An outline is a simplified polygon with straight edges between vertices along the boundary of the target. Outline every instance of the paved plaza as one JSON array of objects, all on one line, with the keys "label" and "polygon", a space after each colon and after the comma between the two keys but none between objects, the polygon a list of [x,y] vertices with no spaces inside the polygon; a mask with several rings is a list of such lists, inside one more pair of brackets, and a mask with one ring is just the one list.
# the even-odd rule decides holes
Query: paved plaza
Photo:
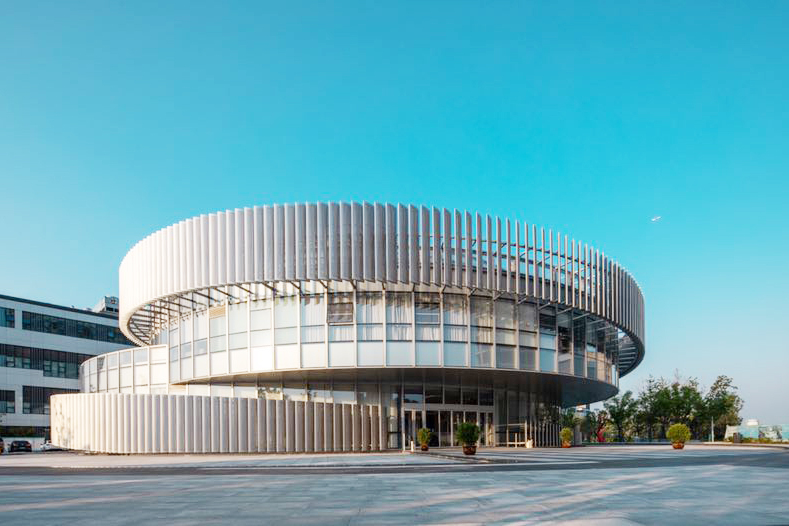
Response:
[{"label": "paved plaza", "polygon": [[452,450],[435,450],[428,454],[397,453],[310,455],[217,455],[117,456],[62,453],[0,456],[0,515],[3,525],[62,524],[226,524],[231,516],[233,524],[531,524],[561,522],[571,524],[789,524],[789,500],[784,489],[789,486],[789,450],[689,445],[684,451],[673,451],[667,446],[625,446],[522,450],[486,449],[470,460]]}]

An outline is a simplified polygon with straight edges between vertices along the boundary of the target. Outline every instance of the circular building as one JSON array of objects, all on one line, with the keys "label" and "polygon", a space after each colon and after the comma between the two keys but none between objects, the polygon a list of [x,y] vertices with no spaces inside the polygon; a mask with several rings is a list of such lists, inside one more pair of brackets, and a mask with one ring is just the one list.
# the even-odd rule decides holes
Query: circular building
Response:
[{"label": "circular building", "polygon": [[433,446],[454,446],[454,428],[462,421],[476,422],[483,430],[479,445],[558,445],[559,409],[603,400],[617,394],[619,378],[637,367],[644,355],[644,300],[637,282],[622,267],[597,249],[535,225],[456,210],[387,204],[329,202],[262,206],[201,215],[155,232],[132,247],[120,266],[120,326],[125,335],[142,347],[112,352],[81,364],[82,394],[53,396],[53,442],[71,448],[122,452],[303,451],[368,450],[408,447],[421,426],[433,430]]}]

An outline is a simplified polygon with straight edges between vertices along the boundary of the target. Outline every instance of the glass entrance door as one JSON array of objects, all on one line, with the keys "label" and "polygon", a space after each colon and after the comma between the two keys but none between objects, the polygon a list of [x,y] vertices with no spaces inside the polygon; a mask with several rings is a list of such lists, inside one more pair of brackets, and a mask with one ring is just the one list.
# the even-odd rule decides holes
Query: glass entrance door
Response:
[{"label": "glass entrance door", "polygon": [[442,447],[452,446],[452,435],[450,422],[451,420],[451,411],[439,411],[439,445]]},{"label": "glass entrance door", "polygon": [[410,448],[413,441],[415,448],[419,446],[417,435],[418,430],[423,427],[422,411],[417,409],[412,409],[406,408],[403,412],[403,418],[404,424],[403,428],[404,434],[404,444],[406,448]]},{"label": "glass entrance door", "polygon": [[425,427],[432,432],[431,438],[429,444],[430,447],[439,447],[439,411],[428,410],[425,414]]},{"label": "glass entrance door", "polygon": [[402,427],[403,447],[409,449],[413,441],[415,447],[419,447],[418,436],[418,430],[423,427],[430,429],[433,434],[429,443],[429,447],[450,447],[459,445],[455,439],[454,433],[460,423],[465,422],[476,423],[480,428],[480,436],[479,445],[484,446],[494,446],[494,413],[485,411],[463,411],[452,408],[444,408],[437,404],[429,404],[429,408],[404,407],[402,411]]},{"label": "glass entrance door", "polygon": [[404,424],[403,428],[404,438],[404,447],[407,449],[411,447],[411,444],[414,440],[415,432],[414,428],[413,415],[413,410],[405,410],[404,413]]},{"label": "glass entrance door", "polygon": [[459,445],[455,437],[454,432],[458,428],[459,424],[463,422],[463,417],[464,413],[461,411],[452,411],[452,438],[451,436],[452,441],[452,445],[456,446]]}]

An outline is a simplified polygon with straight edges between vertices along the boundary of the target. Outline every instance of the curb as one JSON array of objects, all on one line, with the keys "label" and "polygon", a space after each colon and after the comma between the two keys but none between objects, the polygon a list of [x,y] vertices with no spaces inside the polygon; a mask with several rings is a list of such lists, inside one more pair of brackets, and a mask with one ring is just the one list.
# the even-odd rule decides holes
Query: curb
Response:
[{"label": "curb", "polygon": [[767,448],[778,449],[786,451],[789,451],[789,444],[745,443],[716,442],[703,442],[698,445],[715,446],[738,447],[761,448]]}]

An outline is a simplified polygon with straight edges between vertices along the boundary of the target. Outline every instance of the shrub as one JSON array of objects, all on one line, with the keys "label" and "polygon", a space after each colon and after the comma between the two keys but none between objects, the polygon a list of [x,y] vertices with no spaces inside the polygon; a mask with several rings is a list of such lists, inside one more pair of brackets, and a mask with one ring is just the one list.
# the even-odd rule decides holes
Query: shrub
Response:
[{"label": "shrub", "polygon": [[419,442],[422,446],[428,445],[433,434],[432,431],[426,428],[420,428],[417,433],[417,437]]},{"label": "shrub", "polygon": [[667,439],[673,443],[685,443],[690,439],[691,435],[689,428],[683,424],[679,423],[671,425],[666,433]]},{"label": "shrub", "polygon": [[561,441],[564,443],[571,443],[573,438],[573,432],[570,428],[566,427],[562,429],[561,428],[560,435]]},{"label": "shrub", "polygon": [[472,446],[476,444],[480,436],[480,430],[479,426],[471,422],[464,422],[459,424],[455,431],[455,438],[461,445],[468,446]]}]

